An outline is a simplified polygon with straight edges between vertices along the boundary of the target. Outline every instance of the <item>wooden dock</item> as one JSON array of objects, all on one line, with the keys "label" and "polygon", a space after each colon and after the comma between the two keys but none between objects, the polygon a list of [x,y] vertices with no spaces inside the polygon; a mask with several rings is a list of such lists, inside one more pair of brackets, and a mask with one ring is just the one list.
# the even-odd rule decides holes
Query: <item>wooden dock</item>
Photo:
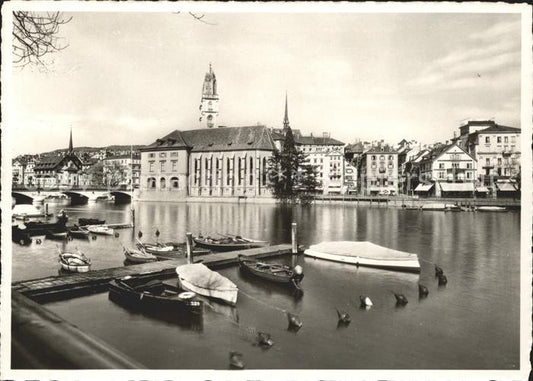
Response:
[{"label": "wooden dock", "polygon": [[[12,284],[12,290],[17,292],[37,302],[44,302],[53,300],[66,299],[78,296],[105,291],[110,280],[124,276],[141,274],[147,278],[164,277],[169,277],[175,274],[175,267],[186,263],[186,258],[175,259],[92,271],[63,276],[51,276],[39,279],[19,281]],[[292,249],[291,243],[236,251],[202,255],[194,258],[194,262],[201,262],[211,268],[218,268],[238,263],[238,255],[243,255],[255,258],[267,258],[290,254]]]}]

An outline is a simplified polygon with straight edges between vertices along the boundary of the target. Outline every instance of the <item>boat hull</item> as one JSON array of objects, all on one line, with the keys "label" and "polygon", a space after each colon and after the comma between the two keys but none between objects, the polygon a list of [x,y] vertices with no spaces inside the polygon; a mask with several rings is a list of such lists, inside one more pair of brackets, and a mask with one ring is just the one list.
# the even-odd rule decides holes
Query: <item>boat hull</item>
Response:
[{"label": "boat hull", "polygon": [[113,235],[114,233],[115,232],[111,229],[103,228],[102,227],[88,226],[87,229],[90,232],[94,234],[101,235]]},{"label": "boat hull", "polygon": [[217,273],[209,269],[205,266],[201,264],[190,264],[176,267],[180,287],[184,289],[204,296],[222,301],[230,305],[235,305],[237,301],[238,289],[236,285],[228,279]]},{"label": "boat hull", "polygon": [[77,272],[82,273],[90,271],[90,265],[70,265],[65,263],[61,261],[60,263],[62,268],[63,269],[70,272]]},{"label": "boat hull", "polygon": [[397,260],[391,259],[375,259],[352,256],[345,256],[336,254],[332,254],[308,249],[304,251],[304,255],[311,257],[316,258],[359,266],[367,267],[390,270],[420,273],[420,265],[418,259],[401,259]]},{"label": "boat hull", "polygon": [[196,246],[205,248],[214,251],[224,252],[227,251],[233,251],[254,248],[267,246],[269,242],[265,241],[255,241],[239,243],[225,244],[211,243],[194,237],[194,241]]},{"label": "boat hull", "polygon": [[282,271],[276,272],[270,272],[266,269],[262,270],[257,266],[258,262],[257,261],[239,257],[239,263],[240,269],[244,272],[255,276],[262,279],[279,284],[293,286],[293,272],[288,266],[278,265],[271,265],[275,268]]},{"label": "boat hull", "polygon": [[195,298],[183,300],[178,297],[178,292],[171,297],[152,294],[147,292],[137,291],[124,285],[118,280],[114,280],[109,283],[109,298],[114,301],[120,304],[124,303],[130,305],[139,306],[151,309],[157,308],[158,309],[172,310],[193,315],[203,315],[203,302],[195,297]]},{"label": "boat hull", "polygon": [[477,208],[477,211],[482,212],[505,212],[509,211],[506,209],[508,208],[502,207],[481,206]]},{"label": "boat hull", "polygon": [[136,254],[135,252],[131,252],[130,250],[125,250],[124,253],[125,256],[128,261],[136,263],[143,263],[154,262],[158,260],[156,256],[150,255],[152,256],[148,256],[140,254]]}]

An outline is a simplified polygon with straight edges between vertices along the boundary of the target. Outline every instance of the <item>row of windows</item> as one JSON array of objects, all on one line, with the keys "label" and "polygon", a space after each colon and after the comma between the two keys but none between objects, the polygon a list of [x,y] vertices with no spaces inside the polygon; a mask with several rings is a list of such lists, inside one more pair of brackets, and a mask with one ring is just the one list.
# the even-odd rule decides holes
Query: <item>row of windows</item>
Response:
[{"label": "row of windows", "polygon": [[[170,180],[170,188],[175,189],[179,189],[179,179],[176,177],[172,177]],[[148,189],[155,189],[156,187],[156,178],[151,177],[147,179],[147,185]],[[166,178],[162,177],[159,179],[160,189],[166,189]]]},{"label": "row of windows", "polygon": [[[165,172],[166,170],[166,161],[164,160],[159,162],[160,166],[160,172]],[[171,163],[171,170],[172,172],[176,172],[177,170],[177,160],[172,160]],[[149,164],[149,172],[154,172],[155,164],[155,162],[154,161],[150,161]]]},{"label": "row of windows", "polygon": [[[212,163],[212,158],[205,158],[205,163],[204,168],[208,176],[207,179],[212,186],[212,181],[210,174],[212,168],[212,164],[214,164],[215,173],[215,185],[219,185],[219,179],[221,176],[223,168],[223,163],[221,158],[214,158],[214,163]],[[237,176],[238,186],[242,185],[245,177],[246,163],[246,158],[236,158],[237,163]],[[231,158],[226,158],[226,185],[228,186],[233,185],[234,181],[233,176],[233,171],[235,163],[235,159]],[[202,178],[202,170],[201,159],[194,159],[194,174],[195,172],[194,184],[198,186],[201,176]],[[267,158],[262,158],[262,170],[261,181],[262,185],[266,185],[268,167]],[[248,172],[249,179],[248,184],[253,186],[254,178],[254,158],[250,156],[249,161],[249,174]]]},{"label": "row of windows", "polygon": [[[377,164],[373,163],[371,166],[372,169],[376,169],[377,168]],[[390,164],[389,162],[388,167],[390,169],[394,168],[394,166],[391,162]],[[384,169],[383,165],[380,169]]]},{"label": "row of windows", "polygon": [[[471,169],[473,168],[473,164],[470,162],[466,163],[466,169]],[[452,163],[452,168],[460,168],[460,163]],[[439,163],[439,169],[445,169],[445,163]]]},{"label": "row of windows", "polygon": [[[509,137],[508,136],[504,136],[503,138],[503,142],[506,143],[510,142],[509,141]],[[502,138],[501,136],[497,136],[496,139],[497,143],[502,143]],[[486,136],[485,139],[485,143],[490,143],[490,136]],[[515,140],[515,136],[512,136],[511,139],[511,140],[514,144]]]},{"label": "row of windows", "polygon": [[[164,158],[167,157],[167,153],[165,152],[160,152],[159,155],[160,158]],[[178,157],[178,152],[170,152],[170,157]],[[150,158],[155,158],[155,153],[151,152],[153,153],[149,153],[148,156]]]},{"label": "row of windows", "polygon": [[385,179],[381,180],[383,181],[379,180],[371,180],[370,183],[371,186],[379,186],[381,182],[383,186],[394,186],[394,181]]},{"label": "row of windows", "polygon": [[[379,160],[383,161],[384,159],[385,161],[385,157],[384,155],[380,155]],[[376,155],[372,155],[371,158],[371,160],[375,161],[377,156]],[[389,155],[388,158],[389,161],[392,161],[393,159],[393,155]]]}]

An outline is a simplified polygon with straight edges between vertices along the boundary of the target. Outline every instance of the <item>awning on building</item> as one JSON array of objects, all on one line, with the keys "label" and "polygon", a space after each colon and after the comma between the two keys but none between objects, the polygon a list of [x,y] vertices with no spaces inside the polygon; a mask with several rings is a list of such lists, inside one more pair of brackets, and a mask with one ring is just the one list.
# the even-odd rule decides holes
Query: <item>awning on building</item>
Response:
[{"label": "awning on building", "polygon": [[513,192],[517,191],[517,190],[513,183],[505,182],[501,182],[503,183],[496,183],[496,185],[498,189],[498,191],[504,191],[502,192],[509,191]]},{"label": "awning on building", "polygon": [[450,183],[442,182],[440,183],[439,183],[443,192],[473,192],[474,190],[474,184],[470,182],[471,183]]},{"label": "awning on building", "polygon": [[489,191],[489,189],[487,187],[483,186],[477,186],[476,188],[476,192],[484,193],[488,193]]},{"label": "awning on building", "polygon": [[417,192],[427,192],[434,186],[433,182],[432,184],[420,184],[416,187],[414,191]]}]

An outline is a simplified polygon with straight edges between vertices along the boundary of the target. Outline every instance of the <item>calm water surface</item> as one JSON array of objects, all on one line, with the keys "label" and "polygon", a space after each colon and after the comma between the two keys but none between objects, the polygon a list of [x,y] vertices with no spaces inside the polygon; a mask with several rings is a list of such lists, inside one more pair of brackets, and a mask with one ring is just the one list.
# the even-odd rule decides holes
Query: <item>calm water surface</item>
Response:
[{"label": "calm water surface", "polygon": [[[193,322],[155,312],[150,314],[129,310],[109,301],[106,293],[46,304],[48,308],[85,330],[103,339],[150,368],[209,369],[228,369],[228,350],[242,351],[248,369],[288,368],[383,369],[419,368],[424,369],[515,369],[519,367],[519,324],[520,214],[516,212],[502,213],[460,213],[424,212],[391,208],[332,205],[318,205],[308,208],[269,205],[140,203],[135,205],[137,229],[119,230],[119,238],[99,236],[97,240],[73,240],[67,247],[78,247],[93,260],[93,269],[123,266],[122,245],[133,245],[138,230],[143,231],[143,241],[155,241],[155,228],[161,232],[160,241],[183,241],[186,232],[209,234],[232,233],[269,240],[272,244],[290,242],[291,221],[298,222],[300,244],[308,245],[325,240],[366,240],[395,249],[417,253],[421,259],[422,270],[420,275],[362,268],[303,257],[296,259],[304,268],[304,297],[298,298],[282,288],[274,287],[240,273],[236,267],[221,269],[221,273],[235,282],[241,291],[236,309],[214,305],[215,309],[207,308],[202,320]],[[46,240],[41,245],[13,246],[13,280],[28,279],[58,274],[56,242]],[[105,218],[108,223],[129,221],[129,205],[116,206],[107,202],[80,206],[50,205],[51,211],[65,208],[74,221],[78,216]],[[266,351],[253,344],[256,331],[269,332],[276,344]],[[304,326],[296,333],[287,331],[287,320],[283,310],[299,314]],[[438,287],[432,263],[442,266],[448,278],[448,286]],[[351,325],[338,328],[335,307],[352,315]],[[404,308],[397,308],[391,290],[404,293],[410,301]],[[360,310],[359,294],[369,294],[375,305],[369,310]],[[417,290],[418,281],[429,287],[429,297],[419,301]],[[290,258],[275,260],[289,262]]]}]

